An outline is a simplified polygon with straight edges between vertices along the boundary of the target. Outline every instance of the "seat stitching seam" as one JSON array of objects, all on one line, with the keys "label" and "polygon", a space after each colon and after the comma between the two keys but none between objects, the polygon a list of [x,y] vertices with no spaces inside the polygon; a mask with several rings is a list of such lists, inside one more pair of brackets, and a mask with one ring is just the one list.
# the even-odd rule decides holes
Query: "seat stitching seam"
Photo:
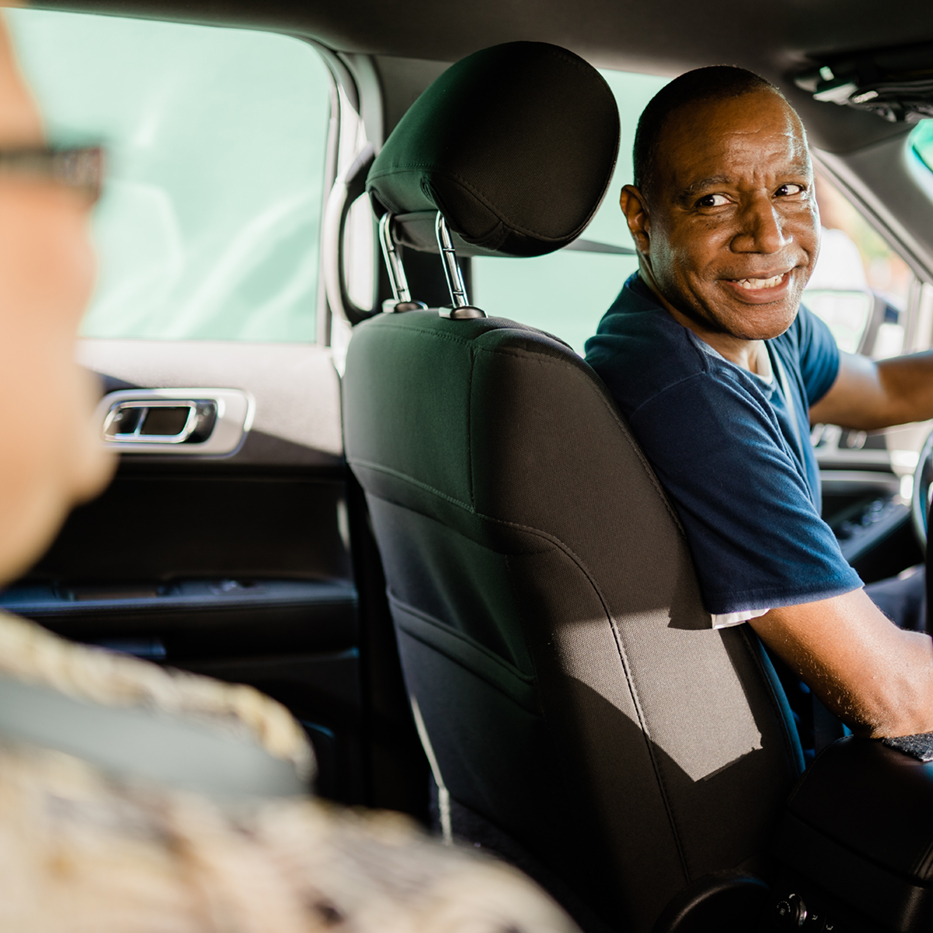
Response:
[{"label": "seat stitching seam", "polygon": [[[388,475],[435,495],[444,500],[459,507],[472,514],[476,514],[474,510],[470,505],[435,488],[406,474],[388,467],[358,458],[347,457],[350,466],[357,465],[381,473]],[[394,502],[390,498],[385,501]],[[377,498],[386,498],[381,496]]]},{"label": "seat stitching seam", "polygon": [[[522,601],[516,591],[512,564],[513,554],[504,554],[504,560],[509,587],[515,602],[515,609],[521,623],[526,651],[532,667],[534,680],[537,685],[539,681],[538,667],[534,652],[529,649],[529,640],[526,633],[528,628],[527,617],[522,605]],[[550,722],[539,693],[536,697],[542,720],[550,727]]]},{"label": "seat stitching seam", "polygon": [[[480,679],[490,687],[531,716],[535,716],[540,718],[540,714],[535,710],[530,709],[514,697],[510,695],[498,685],[491,682],[488,678],[484,677],[471,668],[468,667],[455,658],[445,652],[440,652],[453,663],[464,670]],[[431,650],[440,651],[437,647],[429,643],[414,632],[400,626],[405,632],[405,634],[414,639]]]},{"label": "seat stitching seam", "polygon": [[[395,323],[391,325],[397,329],[404,329],[417,332],[426,337],[444,340],[458,344],[462,346],[466,346],[473,342],[474,338],[467,338],[456,336],[452,334],[442,333],[435,331],[427,330],[417,327],[414,321],[410,324],[403,318],[401,322]],[[377,318],[374,320],[380,320],[383,318]],[[397,317],[393,319],[397,322]]]},{"label": "seat stitching seam", "polygon": [[[446,494],[429,485],[400,472],[359,458],[348,458],[348,463],[352,466],[356,464],[377,472],[381,472],[433,494],[446,501],[461,508],[465,511],[496,525],[517,529],[547,540],[571,556],[582,569],[583,563],[573,550],[558,538],[543,530],[533,526],[494,517],[478,511],[467,503]],[[387,502],[408,509],[436,521],[435,517],[407,503],[399,502],[392,498],[367,491],[367,494]]]},{"label": "seat stitching seam", "polygon": [[536,681],[534,676],[525,674],[493,651],[483,646],[480,642],[444,623],[400,598],[387,589],[387,594],[390,601],[402,607],[405,611],[427,623],[437,627],[446,634],[462,642],[485,656],[491,661],[505,669],[508,673],[530,686],[534,686]]},{"label": "seat stitching seam", "polygon": [[[543,539],[570,555],[579,566],[583,569],[583,563],[572,550],[561,540],[541,529],[519,523],[495,518],[470,509],[465,503],[441,493],[425,484],[412,480],[413,484],[425,490],[433,493],[468,512],[494,524],[519,530]],[[407,503],[403,503],[387,496],[367,491],[367,495],[412,511],[440,524],[440,520],[424,511]],[[387,468],[383,470],[378,466],[369,464],[364,461],[350,461],[369,466],[376,471],[386,472],[404,481],[409,478]],[[591,578],[587,571],[587,579]]]},{"label": "seat stitching seam", "polygon": [[[689,881],[690,875],[682,845],[680,830],[672,809],[667,786],[660,769],[658,761],[653,749],[648,728],[640,698],[621,639],[615,618],[600,587],[583,562],[570,547],[546,532],[531,527],[486,516],[480,516],[494,523],[520,529],[534,535],[547,539],[563,552],[568,555],[590,584],[599,599],[613,635],[625,679],[632,697],[641,728],[643,739],[661,794],[671,827],[678,854],[685,876]],[[410,508],[410,506],[392,502],[401,507]],[[375,496],[389,502],[393,501],[381,496]],[[432,516],[425,516],[434,521],[439,521]]]},{"label": "seat stitching seam", "polygon": [[634,701],[646,747],[670,823],[678,856],[686,879],[689,883],[691,876],[683,846],[678,821],[675,816],[667,785],[650,737],[650,732],[634,676],[630,671],[630,666],[617,622],[611,612],[607,612],[610,621],[610,625],[620,658]]}]

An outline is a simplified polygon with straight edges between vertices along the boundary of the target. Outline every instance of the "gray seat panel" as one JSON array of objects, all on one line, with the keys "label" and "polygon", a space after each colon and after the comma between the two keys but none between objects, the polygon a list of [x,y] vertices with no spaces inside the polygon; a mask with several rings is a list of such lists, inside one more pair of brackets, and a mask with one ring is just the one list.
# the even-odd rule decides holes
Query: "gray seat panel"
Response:
[{"label": "gray seat panel", "polygon": [[[647,931],[664,905],[685,884],[709,871],[737,866],[760,852],[802,762],[786,704],[758,641],[741,628],[713,632],[701,603],[689,554],[672,509],[601,382],[575,354],[548,336],[505,320],[449,321],[430,311],[380,316],[357,327],[348,354],[344,391],[347,456],[367,495],[388,581],[408,687],[416,697],[450,795],[514,836],[619,928]],[[450,636],[446,641],[417,636],[412,618]],[[514,696],[495,686],[491,670],[514,682]]]}]

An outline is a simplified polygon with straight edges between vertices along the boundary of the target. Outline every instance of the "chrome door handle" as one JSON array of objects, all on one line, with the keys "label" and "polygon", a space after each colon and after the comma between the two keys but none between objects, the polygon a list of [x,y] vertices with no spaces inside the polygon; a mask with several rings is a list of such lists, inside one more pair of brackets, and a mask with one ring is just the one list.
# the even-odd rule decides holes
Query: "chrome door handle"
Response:
[{"label": "chrome door handle", "polygon": [[203,442],[209,437],[213,429],[217,413],[217,403],[212,400],[169,400],[165,399],[143,400],[134,399],[113,404],[104,420],[103,435],[105,441],[120,442],[137,442],[143,444],[175,444]]},{"label": "chrome door handle", "polygon": [[240,446],[251,425],[254,405],[252,397],[245,392],[235,389],[195,389],[146,389],[126,390],[110,393],[100,402],[96,414],[101,440],[107,447],[124,453],[151,454],[221,455],[232,453]]}]

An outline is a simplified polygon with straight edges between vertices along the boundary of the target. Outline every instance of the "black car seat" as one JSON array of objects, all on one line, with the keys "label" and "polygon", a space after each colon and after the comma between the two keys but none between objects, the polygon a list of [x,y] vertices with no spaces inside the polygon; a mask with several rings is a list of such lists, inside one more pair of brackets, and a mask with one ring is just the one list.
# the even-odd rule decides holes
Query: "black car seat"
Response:
[{"label": "black car seat", "polygon": [[[449,68],[410,108],[375,159],[366,183],[378,213],[398,301],[355,328],[346,359],[344,402],[346,454],[365,494],[384,568],[407,689],[439,790],[440,821],[445,831],[496,847],[544,882],[578,916],[611,929],[646,932],[677,893],[716,873],[755,865],[803,761],[786,702],[765,653],[747,626],[711,631],[678,519],[603,384],[584,361],[556,338],[509,320],[530,311],[521,304],[496,308],[495,318],[469,306],[454,255],[536,256],[560,248],[579,236],[596,211],[612,175],[619,139],[618,111],[612,93],[598,72],[574,54],[550,45],[522,42],[480,51]],[[452,308],[420,310],[407,293],[396,247],[441,250],[451,283]]]}]

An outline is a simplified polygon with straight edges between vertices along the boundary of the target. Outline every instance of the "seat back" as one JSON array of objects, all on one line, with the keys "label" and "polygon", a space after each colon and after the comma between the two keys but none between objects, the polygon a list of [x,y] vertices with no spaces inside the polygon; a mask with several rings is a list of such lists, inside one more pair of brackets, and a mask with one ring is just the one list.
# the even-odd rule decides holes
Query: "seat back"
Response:
[{"label": "seat back", "polygon": [[711,871],[741,866],[760,853],[802,761],[781,688],[760,645],[746,626],[715,632],[702,606],[689,554],[675,514],[602,382],[569,348],[547,335],[503,318],[442,318],[435,309],[378,315],[356,327],[348,351],[344,384],[345,445],[349,464],[364,489],[384,567],[405,679],[444,803],[500,831],[614,928],[646,932],[669,900],[689,883]]},{"label": "seat back", "polygon": [[451,797],[499,827],[625,929],[646,930],[671,896],[706,872],[740,865],[760,852],[800,765],[782,695],[759,644],[745,627],[711,631],[681,530],[647,463],[597,377],[572,352],[541,333],[504,320],[449,321],[427,311],[379,317],[360,326],[351,343],[345,379],[346,446],[349,463],[364,488],[383,561],[407,686],[419,709],[439,774]]}]

